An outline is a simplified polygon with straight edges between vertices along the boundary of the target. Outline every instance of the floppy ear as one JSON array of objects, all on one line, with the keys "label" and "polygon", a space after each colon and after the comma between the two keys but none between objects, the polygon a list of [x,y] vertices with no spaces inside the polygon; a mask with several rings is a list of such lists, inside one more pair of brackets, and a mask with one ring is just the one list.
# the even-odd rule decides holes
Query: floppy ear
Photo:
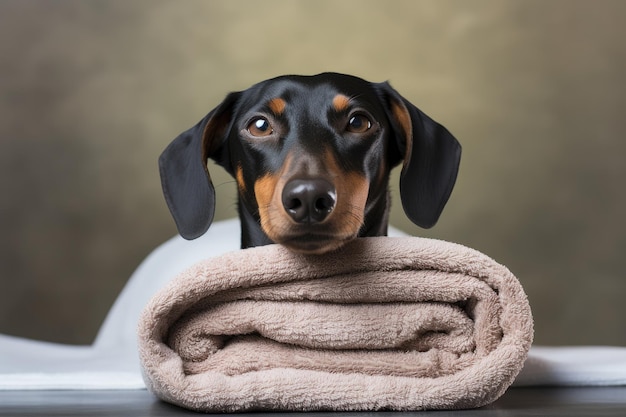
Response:
[{"label": "floppy ear", "polygon": [[199,237],[207,231],[213,220],[215,208],[215,191],[206,164],[209,157],[215,158],[222,151],[222,147],[232,115],[233,105],[239,97],[239,93],[230,93],[218,107],[213,110],[192,128],[182,133],[171,142],[161,155],[159,159],[159,168],[163,192],[168,206],[181,236],[189,240]]},{"label": "floppy ear", "polygon": [[400,191],[403,208],[410,221],[423,228],[429,228],[435,225],[451,193],[456,180],[460,162],[461,147],[458,141],[449,133],[447,129],[433,120],[404,98],[387,83],[378,84],[394,131],[399,152],[404,161],[400,179]]}]

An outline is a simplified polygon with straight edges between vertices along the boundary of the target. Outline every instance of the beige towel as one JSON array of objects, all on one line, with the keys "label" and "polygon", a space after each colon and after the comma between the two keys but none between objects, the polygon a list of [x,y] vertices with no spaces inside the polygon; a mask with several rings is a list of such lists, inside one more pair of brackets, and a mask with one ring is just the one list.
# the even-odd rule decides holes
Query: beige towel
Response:
[{"label": "beige towel", "polygon": [[140,357],[147,386],[162,400],[195,410],[209,412],[231,412],[249,410],[409,410],[474,408],[490,403],[504,393],[523,366],[532,341],[533,327],[529,303],[517,279],[504,267],[479,252],[459,245],[430,239],[378,237],[358,239],[337,252],[320,256],[297,255],[277,245],[242,250],[200,262],[174,279],[152,299],[144,311],[139,323],[139,345]]}]

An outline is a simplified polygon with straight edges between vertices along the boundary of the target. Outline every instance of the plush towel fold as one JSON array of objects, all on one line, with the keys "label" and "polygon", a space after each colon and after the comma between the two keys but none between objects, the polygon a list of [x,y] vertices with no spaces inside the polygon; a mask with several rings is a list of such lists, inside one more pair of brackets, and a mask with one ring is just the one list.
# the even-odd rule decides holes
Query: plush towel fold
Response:
[{"label": "plush towel fold", "polygon": [[532,316],[522,286],[508,270],[480,252],[455,244],[425,238],[359,238],[339,251],[319,257],[294,254],[277,245],[237,251],[196,264],[175,278],[150,301],[139,322],[139,352],[146,385],[161,399],[194,410],[212,412],[255,410],[407,410],[472,408],[488,404],[504,393],[522,368],[532,341]]}]

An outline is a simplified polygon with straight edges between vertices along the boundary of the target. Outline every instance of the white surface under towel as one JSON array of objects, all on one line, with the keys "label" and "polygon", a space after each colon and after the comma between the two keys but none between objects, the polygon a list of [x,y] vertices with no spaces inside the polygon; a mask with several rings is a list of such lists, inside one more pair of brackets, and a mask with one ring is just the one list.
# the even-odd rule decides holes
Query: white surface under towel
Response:
[{"label": "white surface under towel", "polygon": [[[74,389],[78,390],[99,389],[141,389],[145,387],[139,368],[136,340],[136,327],[141,311],[155,292],[182,270],[201,260],[219,255],[239,248],[240,227],[237,219],[214,223],[204,236],[192,241],[186,241],[179,237],[172,238],[152,252],[135,271],[108,314],[93,344],[89,346],[75,346],[55,344],[0,335],[0,390]],[[626,385],[626,347],[612,347],[590,346],[586,347],[532,347],[525,366],[515,382],[517,386],[543,385],[572,386],[593,386]],[[403,235],[399,231],[392,229],[390,235]]]}]

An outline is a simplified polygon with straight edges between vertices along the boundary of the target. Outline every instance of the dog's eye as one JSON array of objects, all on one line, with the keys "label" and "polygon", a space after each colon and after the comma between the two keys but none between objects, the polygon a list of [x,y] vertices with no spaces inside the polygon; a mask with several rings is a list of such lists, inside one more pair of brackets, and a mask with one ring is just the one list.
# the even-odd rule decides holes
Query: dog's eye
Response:
[{"label": "dog's eye", "polygon": [[369,130],[372,126],[372,122],[364,115],[360,114],[356,114],[350,118],[347,126],[346,130],[353,133],[364,133]]},{"label": "dog's eye", "polygon": [[273,132],[272,126],[266,118],[258,117],[249,124],[247,128],[248,132],[253,136],[258,137],[265,137],[271,135]]}]

